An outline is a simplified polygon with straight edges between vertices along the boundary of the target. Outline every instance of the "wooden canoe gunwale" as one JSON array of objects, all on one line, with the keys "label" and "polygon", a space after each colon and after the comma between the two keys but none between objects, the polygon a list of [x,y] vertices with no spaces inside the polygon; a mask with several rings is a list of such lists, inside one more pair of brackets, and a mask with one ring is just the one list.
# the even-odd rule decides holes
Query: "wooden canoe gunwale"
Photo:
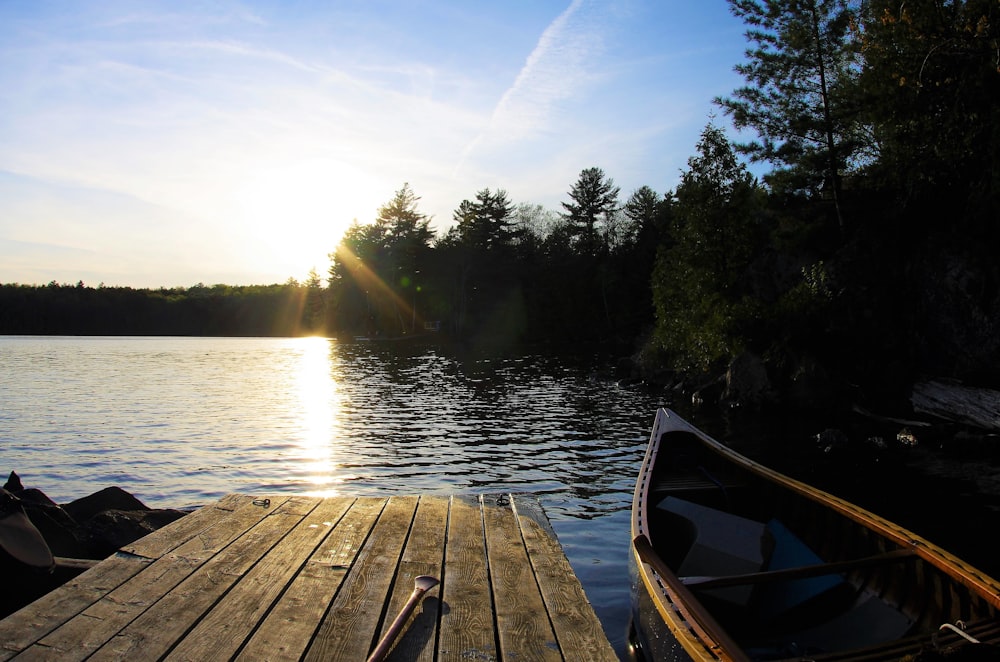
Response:
[{"label": "wooden canoe gunwale", "polygon": [[716,642],[713,651],[721,659],[733,660],[735,662],[749,662],[749,658],[742,654],[740,647],[732,640],[721,625],[717,623],[712,615],[704,609],[691,591],[658,555],[647,537],[641,534],[633,540],[633,551],[643,563],[648,564],[660,578],[669,585],[670,589],[679,598],[674,602],[682,612],[691,616],[687,619],[698,636],[704,640]]},{"label": "wooden canoe gunwale", "polygon": [[[698,439],[701,448],[736,466],[740,470],[797,495],[828,513],[834,521],[837,516],[869,532],[857,540],[860,545],[876,545],[873,551],[926,564],[926,569],[915,568],[907,571],[913,577],[930,572],[942,591],[941,580],[953,582],[970,592],[964,605],[979,601],[994,611],[1000,611],[1000,584],[947,552],[904,528],[849,502],[779,473],[741,455],[708,436],[667,410],[662,409],[657,412],[650,441],[635,488],[632,513],[633,557],[641,583],[647,590],[661,618],[687,654],[697,660],[747,660],[726,633],[692,593],[695,586],[687,586],[661,558],[651,559],[653,537],[650,527],[653,493],[660,491],[654,481],[662,477],[654,475],[662,437],[669,432],[687,433]],[[886,590],[927,592],[927,586],[895,588],[874,571],[859,582],[866,587],[870,581],[881,582]],[[714,580],[718,586],[767,581],[766,571],[761,578],[725,578]],[[860,563],[851,572],[862,573],[861,567],[874,567],[874,558],[872,563]],[[640,551],[643,544],[649,544],[650,550]],[[831,563],[847,564],[846,560]],[[678,483],[684,489],[684,479]]]}]

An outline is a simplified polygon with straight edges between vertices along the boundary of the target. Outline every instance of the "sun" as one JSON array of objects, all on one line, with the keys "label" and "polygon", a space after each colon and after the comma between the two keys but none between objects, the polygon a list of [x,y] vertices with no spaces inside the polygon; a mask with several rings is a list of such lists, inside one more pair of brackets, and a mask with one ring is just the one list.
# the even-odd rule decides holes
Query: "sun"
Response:
[{"label": "sun", "polygon": [[374,217],[379,203],[374,202],[381,187],[363,173],[338,160],[316,158],[263,165],[253,170],[240,187],[237,197],[239,226],[236,230],[244,258],[253,261],[254,268],[273,273],[283,273],[302,281],[313,268],[322,276],[329,267],[329,255],[334,252],[343,234],[355,218],[364,224],[366,217]]}]

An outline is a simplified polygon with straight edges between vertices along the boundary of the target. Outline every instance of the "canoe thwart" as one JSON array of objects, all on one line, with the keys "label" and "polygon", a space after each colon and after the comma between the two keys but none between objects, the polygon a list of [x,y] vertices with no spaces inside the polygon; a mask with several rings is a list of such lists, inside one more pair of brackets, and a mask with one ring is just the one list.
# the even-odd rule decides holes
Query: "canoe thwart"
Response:
[{"label": "canoe thwart", "polygon": [[797,579],[828,575],[916,558],[916,552],[910,549],[899,549],[876,555],[850,560],[751,573],[718,577],[680,577],[681,582],[689,587],[705,589]]}]

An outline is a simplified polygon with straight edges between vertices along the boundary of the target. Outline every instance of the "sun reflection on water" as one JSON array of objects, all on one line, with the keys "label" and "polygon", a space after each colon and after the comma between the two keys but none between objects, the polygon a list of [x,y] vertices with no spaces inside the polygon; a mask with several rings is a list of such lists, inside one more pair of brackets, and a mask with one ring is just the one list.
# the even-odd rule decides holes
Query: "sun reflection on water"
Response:
[{"label": "sun reflection on water", "polygon": [[303,480],[314,488],[306,493],[317,496],[336,496],[339,492],[338,487],[343,481],[343,475],[339,470],[337,440],[340,427],[341,396],[336,377],[331,340],[323,338],[305,338],[294,341],[299,349],[298,364],[295,369],[295,386],[300,419],[299,456],[300,464],[297,469]]}]

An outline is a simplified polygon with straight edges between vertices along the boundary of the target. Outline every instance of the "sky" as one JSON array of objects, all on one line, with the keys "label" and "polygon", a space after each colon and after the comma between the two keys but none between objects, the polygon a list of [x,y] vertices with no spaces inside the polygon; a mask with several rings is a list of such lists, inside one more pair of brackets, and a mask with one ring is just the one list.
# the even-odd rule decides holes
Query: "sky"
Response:
[{"label": "sky", "polygon": [[506,190],[513,203],[529,203],[559,212],[583,169],[598,166],[621,188],[623,202],[639,186],[672,191],[708,122],[729,126],[713,98],[728,95],[743,83],[732,68],[745,57],[744,25],[729,13],[726,0],[270,0],[132,1],[34,0],[0,5],[0,283],[43,284],[51,282],[143,288],[266,284],[305,279],[312,268],[325,276],[332,252],[352,219],[364,224],[408,182],[438,233],[446,231],[460,202],[484,188]]}]

